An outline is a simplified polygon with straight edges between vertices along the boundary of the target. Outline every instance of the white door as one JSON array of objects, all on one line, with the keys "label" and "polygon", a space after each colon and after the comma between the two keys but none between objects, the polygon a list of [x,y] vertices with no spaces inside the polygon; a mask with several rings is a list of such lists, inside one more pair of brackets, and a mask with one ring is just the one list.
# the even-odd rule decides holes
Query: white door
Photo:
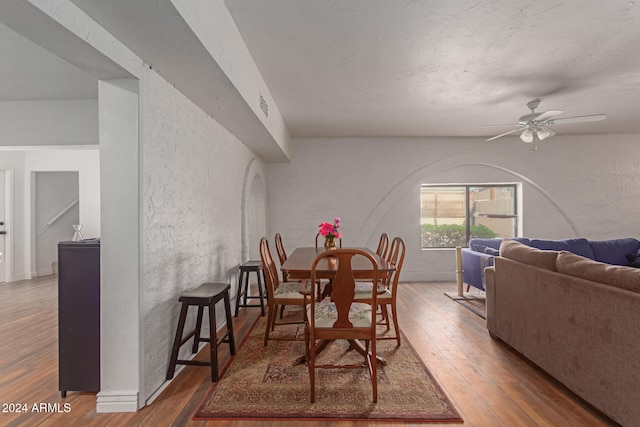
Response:
[{"label": "white door", "polygon": [[6,268],[5,263],[5,237],[6,233],[5,222],[5,172],[0,170],[0,282],[6,282],[5,273]]}]

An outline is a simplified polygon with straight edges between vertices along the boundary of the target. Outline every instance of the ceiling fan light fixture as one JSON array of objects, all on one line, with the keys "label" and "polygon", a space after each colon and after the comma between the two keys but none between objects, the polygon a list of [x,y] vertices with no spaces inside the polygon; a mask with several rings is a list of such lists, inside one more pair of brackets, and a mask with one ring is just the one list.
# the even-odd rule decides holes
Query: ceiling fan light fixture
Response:
[{"label": "ceiling fan light fixture", "polygon": [[542,127],[536,131],[536,133],[539,139],[542,140],[555,135],[555,131],[554,133],[551,129],[544,127]]},{"label": "ceiling fan light fixture", "polygon": [[525,129],[520,136],[521,140],[526,143],[531,143],[533,140],[533,132],[529,129]]},{"label": "ceiling fan light fixture", "polygon": [[554,131],[546,126],[547,125],[589,122],[604,120],[607,116],[604,114],[599,114],[570,117],[557,117],[564,112],[560,110],[548,110],[544,112],[535,112],[540,103],[540,99],[535,99],[526,104],[531,112],[520,117],[517,124],[509,125],[496,125],[499,126],[515,126],[517,128],[486,139],[486,141],[492,141],[498,138],[517,132],[521,132],[520,139],[525,143],[531,144],[531,151],[537,150],[537,142],[534,142],[535,136],[541,141],[557,134]]}]

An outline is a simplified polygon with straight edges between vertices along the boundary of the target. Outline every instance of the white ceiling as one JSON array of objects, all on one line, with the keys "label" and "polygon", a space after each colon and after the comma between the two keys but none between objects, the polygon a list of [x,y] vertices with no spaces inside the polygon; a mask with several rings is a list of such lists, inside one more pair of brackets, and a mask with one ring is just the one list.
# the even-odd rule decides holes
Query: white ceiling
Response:
[{"label": "white ceiling", "polygon": [[[534,98],[542,98],[539,110],[564,109],[563,117],[602,113],[608,115],[604,122],[558,125],[553,128],[559,134],[640,133],[640,5],[633,1],[479,0],[224,0],[277,105],[292,137],[393,136],[491,136],[504,130],[480,127],[484,125],[517,123],[518,117],[528,112],[525,103]],[[96,96],[96,81],[55,56],[0,25],[0,100],[59,98],[88,98]],[[163,63],[163,57],[176,57],[177,44],[168,43],[165,34],[181,18],[162,0],[115,1],[72,0],[150,64]],[[146,15],[160,18],[164,21],[140,20]]]},{"label": "white ceiling", "polygon": [[525,103],[534,98],[541,98],[540,112],[550,108],[564,110],[564,116],[604,113],[609,117],[603,122],[556,126],[556,132],[612,133],[640,131],[640,7],[632,1],[486,0],[438,1],[392,0],[225,0],[227,5],[293,136],[301,137],[398,135],[419,136],[474,136],[495,134],[497,129],[481,129],[482,125],[512,123],[528,111]]}]

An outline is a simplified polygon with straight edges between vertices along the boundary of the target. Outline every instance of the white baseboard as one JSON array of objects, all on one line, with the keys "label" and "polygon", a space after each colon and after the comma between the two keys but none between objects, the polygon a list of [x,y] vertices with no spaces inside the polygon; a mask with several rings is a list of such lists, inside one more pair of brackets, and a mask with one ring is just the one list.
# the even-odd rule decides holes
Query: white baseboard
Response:
[{"label": "white baseboard", "polygon": [[28,276],[24,273],[19,273],[21,274],[15,274],[12,280],[10,281],[18,281],[22,280],[31,279],[31,277],[26,277]]},{"label": "white baseboard", "polygon": [[139,408],[138,403],[138,391],[110,391],[108,392],[102,391],[97,394],[96,403],[96,413],[103,413],[130,412],[137,412]]},{"label": "white baseboard", "polygon": [[46,268],[44,269],[36,270],[34,278],[35,277],[37,278],[51,275],[55,274],[52,268]]}]

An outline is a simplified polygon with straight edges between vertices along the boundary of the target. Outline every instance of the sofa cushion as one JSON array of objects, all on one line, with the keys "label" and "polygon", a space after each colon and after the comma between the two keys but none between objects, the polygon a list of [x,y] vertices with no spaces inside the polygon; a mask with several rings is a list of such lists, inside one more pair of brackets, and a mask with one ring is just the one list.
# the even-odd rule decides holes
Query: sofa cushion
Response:
[{"label": "sofa cushion", "polygon": [[530,239],[528,245],[538,249],[545,250],[560,251],[565,250],[587,258],[594,259],[594,254],[588,240],[584,238],[570,238],[572,239],[556,240]]},{"label": "sofa cushion", "polygon": [[520,262],[553,271],[556,271],[556,258],[558,254],[556,251],[542,250],[532,247],[511,239],[504,239],[500,247],[500,256]]},{"label": "sofa cushion", "polygon": [[489,255],[498,256],[499,254],[499,249],[495,249],[490,247],[486,247],[484,250],[484,253]]},{"label": "sofa cushion", "polygon": [[640,247],[640,241],[634,238],[622,238],[624,239],[619,239],[599,241],[590,241],[590,245],[594,255],[594,259],[604,263],[618,265],[630,265],[626,256],[636,254]]},{"label": "sofa cushion", "polygon": [[492,248],[498,250],[500,246],[501,239],[493,238],[471,238],[469,241],[469,248],[475,251],[480,252],[484,252],[484,248]]},{"label": "sofa cushion", "polygon": [[640,292],[640,271],[632,267],[607,264],[589,259],[566,251],[561,251],[558,256],[556,262],[557,271],[561,273],[625,289],[635,292]]},{"label": "sofa cushion", "polygon": [[[493,255],[498,255],[498,253],[492,253],[484,248],[492,248],[498,251],[503,240],[502,238],[471,238],[469,241],[469,248],[473,250],[478,252],[485,253]],[[530,238],[522,237],[517,237],[512,239],[522,243],[528,244]]]},{"label": "sofa cushion", "polygon": [[499,255],[499,250],[492,247],[484,246],[476,244],[474,244],[470,246],[472,250],[477,252],[484,253],[490,255],[496,256]]}]

